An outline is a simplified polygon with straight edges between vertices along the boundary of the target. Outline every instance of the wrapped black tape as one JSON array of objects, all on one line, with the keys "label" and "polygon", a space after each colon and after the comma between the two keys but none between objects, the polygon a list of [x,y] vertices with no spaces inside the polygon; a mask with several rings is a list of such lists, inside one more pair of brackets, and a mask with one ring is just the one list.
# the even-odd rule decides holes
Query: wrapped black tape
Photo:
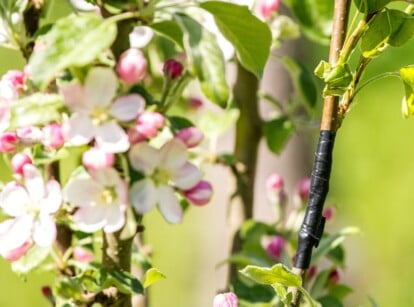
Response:
[{"label": "wrapped black tape", "polygon": [[309,267],[313,247],[317,247],[320,239],[323,233],[325,220],[322,216],[323,207],[329,188],[329,183],[332,161],[332,154],[335,137],[335,132],[325,130],[321,130],[316,152],[311,179],[310,191],[308,203],[304,220],[299,233],[299,239],[295,263],[295,268],[306,269]]}]

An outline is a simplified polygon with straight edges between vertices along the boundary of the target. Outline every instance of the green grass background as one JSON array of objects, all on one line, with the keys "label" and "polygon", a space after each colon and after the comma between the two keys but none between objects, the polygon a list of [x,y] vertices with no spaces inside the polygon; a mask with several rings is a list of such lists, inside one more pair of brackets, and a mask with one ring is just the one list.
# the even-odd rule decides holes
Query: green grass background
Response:
[{"label": "green grass background", "polygon": [[[351,224],[360,227],[362,234],[347,240],[347,269],[342,274],[343,278],[351,283],[356,289],[347,302],[346,306],[368,306],[368,296],[373,296],[380,306],[414,306],[414,296],[411,291],[414,273],[413,255],[414,251],[414,167],[412,163],[414,155],[414,119],[403,120],[400,112],[403,87],[397,78],[382,79],[363,90],[348,115],[337,135],[329,201],[337,204],[337,223],[341,225]],[[219,198],[207,207],[190,210],[183,225],[171,226],[162,221],[157,212],[151,213],[147,219],[148,239],[154,249],[154,265],[167,275],[167,279],[153,286],[151,298],[153,307],[210,307],[214,292],[223,284],[217,279],[224,276],[214,267],[226,254],[226,237],[216,225],[224,223],[225,203]],[[31,274],[25,282],[12,273],[7,262],[0,260],[0,307],[49,306],[40,293],[40,287],[51,282],[50,274]],[[414,41],[403,48],[387,50],[384,56],[374,62],[365,77],[381,72],[398,70],[403,65],[414,64]],[[11,68],[21,68],[22,62],[18,54],[0,48],[0,74]],[[64,8],[56,7],[55,16],[64,12]],[[314,55],[310,63],[326,55]],[[4,168],[0,168],[0,178],[5,175]]]}]

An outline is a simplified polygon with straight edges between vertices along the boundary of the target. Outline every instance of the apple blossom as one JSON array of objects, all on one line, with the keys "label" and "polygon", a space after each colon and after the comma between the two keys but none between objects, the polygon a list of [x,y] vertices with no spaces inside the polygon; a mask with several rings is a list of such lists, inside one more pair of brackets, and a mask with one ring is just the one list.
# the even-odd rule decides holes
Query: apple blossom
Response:
[{"label": "apple blossom", "polygon": [[175,137],[179,139],[189,148],[195,147],[196,146],[200,144],[204,137],[204,135],[202,131],[196,127],[189,127],[179,130],[175,135]]},{"label": "apple blossom", "polygon": [[193,204],[197,206],[202,206],[208,203],[212,197],[213,191],[212,185],[208,182],[207,181],[201,180],[192,188],[183,192],[184,196]]},{"label": "apple blossom", "polygon": [[120,177],[117,171],[112,168],[93,170],[89,172],[89,176],[84,176],[71,179],[67,184],[64,190],[64,199],[74,206],[78,207],[73,217],[74,224],[82,231],[90,233],[103,229],[107,233],[111,233],[121,229],[125,222],[125,212],[127,207],[128,201],[127,185]]},{"label": "apple blossom", "polygon": [[131,48],[123,52],[118,62],[117,67],[117,72],[121,79],[123,81],[128,84],[132,84],[140,82],[145,77],[147,68],[147,61],[144,56],[141,50],[135,48]]},{"label": "apple blossom", "polygon": [[133,168],[145,175],[144,179],[135,182],[130,189],[130,200],[136,211],[140,214],[148,212],[157,204],[159,209],[166,220],[171,223],[179,223],[182,219],[182,209],[175,194],[175,189],[183,191],[191,189],[200,181],[202,174],[196,166],[187,161],[188,155],[186,146],[180,140],[172,139],[166,143],[159,149],[155,148],[144,142],[139,143],[131,147],[129,154],[130,163]]},{"label": "apple blossom", "polygon": [[39,170],[33,164],[26,164],[23,168],[23,172],[24,186],[14,181],[7,184],[0,195],[0,206],[6,214],[13,217],[2,223],[3,231],[0,236],[0,255],[6,255],[15,252],[20,249],[24,249],[27,243],[32,241],[36,244],[42,247],[49,247],[54,241],[56,237],[56,226],[54,222],[53,214],[57,212],[62,202],[61,192],[59,183],[55,180],[51,180],[45,183]]},{"label": "apple blossom", "polygon": [[32,160],[29,155],[28,155],[25,153],[17,153],[12,157],[11,162],[12,170],[13,168],[14,172],[18,174],[23,175],[23,167],[27,164],[32,164]]},{"label": "apple blossom", "polygon": [[106,152],[96,147],[92,147],[83,153],[82,158],[82,162],[85,167],[89,170],[95,170],[99,169],[112,167],[115,161],[115,157],[114,153]]},{"label": "apple blossom", "polygon": [[18,97],[18,92],[15,87],[14,87],[10,81],[3,79],[1,79],[0,82],[0,100],[12,101],[17,99]]},{"label": "apple blossom", "polygon": [[112,103],[111,102],[116,93],[117,87],[117,80],[115,74],[111,69],[102,67],[95,67],[90,70],[86,78],[84,87],[77,83],[67,85],[60,89],[68,106],[75,113],[63,125],[63,133],[68,144],[74,146],[84,145],[95,139],[96,145],[100,148],[108,152],[125,152],[130,146],[127,135],[117,122],[118,121],[126,122],[135,119],[139,113],[143,111],[145,105],[145,101],[143,97],[137,94],[131,94],[119,97]]},{"label": "apple blossom", "polygon": [[228,292],[226,293],[221,293],[216,295],[213,302],[213,307],[238,307],[238,299],[236,295],[232,292]]}]

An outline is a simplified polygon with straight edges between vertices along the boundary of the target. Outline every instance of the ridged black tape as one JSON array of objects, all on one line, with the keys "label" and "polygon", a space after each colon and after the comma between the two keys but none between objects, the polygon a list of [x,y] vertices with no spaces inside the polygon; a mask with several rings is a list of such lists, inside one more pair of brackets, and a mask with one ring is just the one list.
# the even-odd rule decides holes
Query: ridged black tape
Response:
[{"label": "ridged black tape", "polygon": [[299,238],[297,252],[295,259],[295,268],[307,269],[309,267],[312,253],[312,248],[318,246],[324,228],[325,220],[322,216],[323,206],[328,192],[332,161],[332,155],[335,137],[335,133],[327,130],[321,130],[314,161],[313,169],[311,177],[310,191],[309,198],[305,215],[304,220],[299,233]]}]

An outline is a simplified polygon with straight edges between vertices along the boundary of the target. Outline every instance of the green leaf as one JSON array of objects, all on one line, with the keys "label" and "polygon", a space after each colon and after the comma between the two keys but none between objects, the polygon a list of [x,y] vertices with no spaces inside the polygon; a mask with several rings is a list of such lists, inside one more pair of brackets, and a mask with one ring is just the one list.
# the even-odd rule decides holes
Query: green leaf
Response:
[{"label": "green leaf", "polygon": [[174,42],[183,49],[184,49],[183,42],[183,32],[180,27],[176,22],[172,21],[161,21],[163,22],[158,22],[150,25],[151,28],[158,33],[173,41]]},{"label": "green leaf", "polygon": [[318,43],[326,45],[330,44],[330,37],[332,29],[332,22],[334,5],[334,1],[303,0],[284,0],[284,2],[290,9],[300,25],[305,35],[310,39]]},{"label": "green leaf", "polygon": [[233,290],[239,299],[240,307],[244,306],[259,307],[264,306],[271,307],[275,305],[269,303],[274,299],[275,294],[271,286],[259,284],[255,283],[249,279],[245,278],[239,278],[232,282]]},{"label": "green leaf", "polygon": [[325,296],[323,297],[318,299],[318,301],[322,306],[337,307],[344,307],[344,306],[341,302],[341,301],[334,297],[330,296]]},{"label": "green leaf", "polygon": [[200,7],[212,14],[219,29],[226,39],[232,43],[236,50],[238,58],[242,66],[254,74],[259,78],[262,76],[264,68],[269,56],[272,39],[271,31],[267,25],[252,14],[248,7],[220,1],[207,1],[200,4]]},{"label": "green leaf", "polygon": [[213,139],[217,138],[232,126],[237,120],[239,116],[239,109],[230,109],[228,110],[224,110],[221,112],[208,111],[203,113],[203,115],[198,124],[199,128],[205,133],[206,137]]},{"label": "green leaf", "polygon": [[322,79],[326,83],[323,93],[324,97],[329,96],[342,96],[349,87],[353,79],[352,73],[348,64],[349,63],[345,63],[339,64],[333,67],[325,61],[321,61],[315,69],[314,71],[315,75]]},{"label": "green leaf", "polygon": [[329,268],[318,273],[318,275],[317,275],[310,291],[310,295],[313,297],[318,297],[322,292],[325,289],[329,275],[331,271]]},{"label": "green leaf", "polygon": [[336,233],[337,234],[327,236],[322,238],[318,246],[312,256],[312,260],[311,261],[313,265],[319,261],[321,257],[325,256],[328,252],[334,249],[342,243],[347,236],[356,234],[360,232],[360,230],[356,227],[347,227]]},{"label": "green leaf", "polygon": [[69,156],[69,152],[66,148],[62,148],[56,151],[44,151],[41,146],[38,146],[34,148],[33,155],[33,160],[36,165],[47,164],[56,161],[68,158]]},{"label": "green leaf", "polygon": [[229,88],[225,76],[225,64],[223,55],[216,41],[215,36],[205,29],[196,21],[187,15],[181,14],[176,14],[175,17],[184,33],[184,47],[189,60],[192,73],[197,76],[203,92],[207,98],[216,103],[223,108],[227,106],[229,95]]},{"label": "green leaf", "polygon": [[288,57],[283,57],[282,62],[284,66],[290,74],[293,85],[295,89],[295,92],[299,94],[300,99],[313,111],[317,101],[317,91],[315,82],[312,73],[300,62],[292,58]]},{"label": "green leaf", "polygon": [[272,152],[276,154],[280,154],[289,139],[292,135],[294,131],[294,126],[292,122],[287,118],[281,117],[282,118],[277,118],[270,121],[264,123],[264,134],[268,147]]},{"label": "green leaf", "polygon": [[140,282],[135,276],[128,272],[115,269],[108,269],[104,268],[106,269],[102,269],[102,272],[108,274],[111,278],[106,280],[103,287],[107,288],[113,285],[117,287],[120,291],[124,293],[137,294],[143,294],[143,287]]},{"label": "green leaf", "polygon": [[144,283],[143,287],[146,289],[147,288],[153,284],[157,282],[166,278],[166,276],[156,268],[152,268],[145,272]]},{"label": "green leaf", "polygon": [[83,15],[74,15],[58,20],[52,29],[45,35],[39,38],[39,42],[45,46],[34,52],[30,58],[29,63],[32,69],[33,81],[37,85],[43,90],[47,87],[48,83],[61,71],[72,66],[83,66],[88,64],[97,58],[99,54],[109,48],[115,39],[117,31],[115,21],[109,18],[105,20],[98,16],[93,14],[85,14]]},{"label": "green leaf", "polygon": [[17,101],[12,105],[11,112],[10,129],[14,129],[19,127],[45,124],[60,119],[60,114],[57,110],[64,105],[63,97],[61,95],[36,93],[30,96],[25,97]]},{"label": "green leaf", "polygon": [[339,284],[334,286],[329,289],[329,295],[336,298],[341,301],[348,295],[353,292],[353,289],[348,286],[344,284]]},{"label": "green leaf", "polygon": [[174,131],[172,132],[176,132],[182,129],[190,127],[192,127],[195,125],[188,119],[183,117],[177,116],[168,116],[167,118],[171,128]]},{"label": "green leaf", "polygon": [[400,69],[400,76],[403,82],[405,91],[405,96],[403,100],[402,111],[403,114],[406,119],[414,114],[414,65],[410,65],[412,66],[407,66]]},{"label": "green leaf", "polygon": [[270,268],[265,268],[251,265],[247,266],[242,270],[240,272],[255,281],[262,284],[272,285],[278,283],[288,287],[301,287],[302,281],[300,277],[292,272],[285,266],[282,264],[277,264]]},{"label": "green leaf", "polygon": [[367,14],[368,13],[372,13],[380,10],[386,6],[386,5],[395,0],[354,0],[354,3],[358,10],[363,13]]},{"label": "green leaf", "polygon": [[292,293],[290,292],[288,293],[285,287],[281,284],[274,284],[273,287],[275,291],[279,297],[281,301],[286,305],[284,306],[289,306],[291,302],[292,298]]},{"label": "green leaf", "polygon": [[395,47],[398,47],[404,44],[414,36],[414,17],[411,16],[399,10],[386,10],[378,14],[377,14],[369,24],[368,28],[361,39],[361,48],[364,57],[374,57],[381,53],[384,48],[388,44]]},{"label": "green leaf", "polygon": [[13,262],[11,266],[13,272],[17,273],[17,274],[22,276],[26,275],[33,270],[38,269],[41,263],[46,259],[50,252],[50,248],[39,247],[38,245],[33,245],[35,246],[31,247],[27,254],[22,257],[18,260]]}]

